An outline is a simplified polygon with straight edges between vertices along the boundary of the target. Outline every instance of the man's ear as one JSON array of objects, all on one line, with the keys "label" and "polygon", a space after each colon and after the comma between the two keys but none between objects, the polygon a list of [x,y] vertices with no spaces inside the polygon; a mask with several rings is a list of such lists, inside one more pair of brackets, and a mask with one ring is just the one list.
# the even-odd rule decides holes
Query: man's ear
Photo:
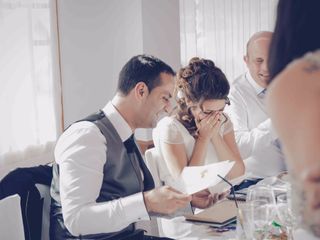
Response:
[{"label": "man's ear", "polygon": [[148,94],[148,89],[145,83],[144,82],[141,82],[137,83],[134,90],[135,90],[135,94],[136,98],[141,99],[147,96]]},{"label": "man's ear", "polygon": [[247,64],[248,64],[248,57],[249,56],[245,55],[243,57],[244,62]]}]

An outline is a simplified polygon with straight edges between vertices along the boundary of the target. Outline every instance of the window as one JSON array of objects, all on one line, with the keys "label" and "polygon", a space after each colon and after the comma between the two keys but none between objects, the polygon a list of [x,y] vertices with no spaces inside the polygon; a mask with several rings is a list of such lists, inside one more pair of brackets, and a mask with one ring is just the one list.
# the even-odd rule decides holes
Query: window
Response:
[{"label": "window", "polygon": [[277,0],[180,0],[181,61],[182,65],[186,65],[191,58],[195,56],[212,59],[217,66],[221,68],[224,72],[231,83],[237,77],[245,71],[245,66],[243,62],[243,58],[247,41],[254,32],[265,30],[272,31],[274,27],[277,2]]},{"label": "window", "polygon": [[55,141],[61,129],[61,111],[60,84],[58,71],[55,11],[54,1],[46,0],[2,0],[0,4],[0,80],[1,84],[0,95],[0,109],[1,113],[0,122],[0,153],[2,154],[10,151],[21,150],[29,145],[42,144],[51,141]]}]

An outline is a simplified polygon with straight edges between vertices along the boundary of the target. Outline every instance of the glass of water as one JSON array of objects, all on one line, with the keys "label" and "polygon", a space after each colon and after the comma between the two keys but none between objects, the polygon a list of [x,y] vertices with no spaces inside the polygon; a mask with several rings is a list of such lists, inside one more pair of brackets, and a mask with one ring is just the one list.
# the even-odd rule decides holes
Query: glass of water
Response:
[{"label": "glass of water", "polygon": [[285,193],[283,193],[278,195],[277,198],[277,215],[281,225],[286,228],[287,235],[289,240],[292,240],[293,238],[293,229],[295,226],[295,218],[292,210],[291,203],[291,198],[289,192]]},{"label": "glass of water", "polygon": [[252,234],[254,229],[253,222],[253,214],[254,210],[253,205],[251,202],[247,202],[239,204],[238,208],[237,219],[237,226],[236,230],[237,234],[237,239],[240,240],[250,240],[254,239]]}]

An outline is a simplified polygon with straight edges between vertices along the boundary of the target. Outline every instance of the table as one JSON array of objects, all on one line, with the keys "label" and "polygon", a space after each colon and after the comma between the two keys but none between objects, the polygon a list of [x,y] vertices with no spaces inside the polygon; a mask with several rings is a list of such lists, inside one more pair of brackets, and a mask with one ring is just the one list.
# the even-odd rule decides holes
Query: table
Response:
[{"label": "table", "polygon": [[218,233],[214,231],[214,229],[205,224],[197,223],[190,222],[185,220],[183,216],[180,217],[176,217],[171,219],[160,218],[158,222],[160,236],[167,237],[175,239],[194,240],[213,240],[211,239],[228,240],[235,239],[236,235],[236,230],[231,230],[227,232],[222,233]]},{"label": "table", "polygon": [[[175,236],[174,239],[189,240],[236,240],[236,230],[231,230],[227,232],[221,233],[216,233],[213,228],[209,227],[209,226],[204,224],[194,223],[186,221],[184,217],[175,217],[173,225],[171,220],[172,226],[181,228],[180,236]],[[294,239],[301,240],[299,239],[308,240],[320,240],[320,238],[318,238],[303,229],[296,229],[293,233]],[[173,238],[173,236],[163,235],[164,234],[162,231],[161,236],[165,236]],[[166,222],[170,224],[170,221]],[[168,220],[170,219],[165,219]]]}]

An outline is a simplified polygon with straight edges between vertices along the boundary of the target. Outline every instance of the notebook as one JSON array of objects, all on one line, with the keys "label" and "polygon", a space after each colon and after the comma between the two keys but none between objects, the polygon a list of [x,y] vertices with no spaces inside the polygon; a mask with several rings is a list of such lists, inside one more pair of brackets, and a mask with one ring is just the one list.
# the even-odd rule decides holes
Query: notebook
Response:
[{"label": "notebook", "polygon": [[199,222],[208,224],[211,226],[218,227],[222,227],[227,225],[235,221],[236,219],[237,213],[237,209],[234,201],[226,200],[221,201],[215,204],[211,207],[204,210],[199,213],[192,215],[191,214],[185,215],[186,220],[189,221]]}]

